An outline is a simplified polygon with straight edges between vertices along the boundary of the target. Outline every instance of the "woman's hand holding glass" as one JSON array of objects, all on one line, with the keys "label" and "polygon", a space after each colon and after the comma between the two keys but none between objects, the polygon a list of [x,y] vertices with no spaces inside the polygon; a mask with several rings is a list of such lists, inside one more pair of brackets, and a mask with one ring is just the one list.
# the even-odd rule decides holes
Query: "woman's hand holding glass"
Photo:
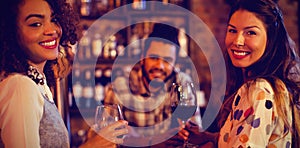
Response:
[{"label": "woman's hand holding glass", "polygon": [[[171,115],[177,117],[180,121],[180,125],[183,129],[177,134],[184,139],[185,139],[184,142],[183,147],[193,147],[195,146],[189,143],[188,143],[187,139],[189,135],[188,131],[184,129],[188,120],[191,120],[191,117],[195,115],[195,113],[198,109],[197,104],[197,100],[196,91],[193,83],[189,82],[182,84],[176,84],[174,83],[171,89],[170,96],[172,112],[174,113]],[[193,123],[195,122],[191,121],[189,121]]]},{"label": "woman's hand holding glass", "polygon": [[127,122],[123,119],[123,116],[120,108],[119,105],[99,105],[101,106],[97,106],[96,110],[95,119],[95,131],[107,140],[113,143],[120,144],[124,143],[124,137],[128,132],[127,126]]}]

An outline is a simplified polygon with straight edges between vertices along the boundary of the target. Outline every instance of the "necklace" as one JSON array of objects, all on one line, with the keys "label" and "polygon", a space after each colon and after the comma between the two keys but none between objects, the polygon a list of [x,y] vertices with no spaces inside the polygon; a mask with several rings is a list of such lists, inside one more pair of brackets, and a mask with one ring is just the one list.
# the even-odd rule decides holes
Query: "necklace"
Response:
[{"label": "necklace", "polygon": [[43,97],[47,100],[52,103],[54,103],[53,99],[51,94],[48,93],[51,93],[48,87],[47,88],[46,77],[38,71],[35,67],[31,66],[29,66],[27,72],[27,76],[33,80],[38,86]]}]

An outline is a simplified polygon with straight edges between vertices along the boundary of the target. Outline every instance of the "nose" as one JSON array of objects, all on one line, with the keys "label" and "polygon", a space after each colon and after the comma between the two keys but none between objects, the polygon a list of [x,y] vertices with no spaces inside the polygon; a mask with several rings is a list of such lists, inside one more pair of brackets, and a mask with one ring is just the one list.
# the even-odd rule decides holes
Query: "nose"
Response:
[{"label": "nose", "polygon": [[243,46],[244,46],[245,42],[245,37],[244,39],[243,33],[238,33],[236,36],[236,37],[234,41],[234,45],[238,47]]},{"label": "nose", "polygon": [[45,25],[45,27],[44,34],[48,36],[54,36],[59,37],[62,31],[61,32],[61,27],[56,24],[51,23],[47,25]]},{"label": "nose", "polygon": [[158,58],[157,63],[156,62],[157,67],[161,68],[162,69],[163,69],[165,65],[164,66],[165,62],[162,58]]}]

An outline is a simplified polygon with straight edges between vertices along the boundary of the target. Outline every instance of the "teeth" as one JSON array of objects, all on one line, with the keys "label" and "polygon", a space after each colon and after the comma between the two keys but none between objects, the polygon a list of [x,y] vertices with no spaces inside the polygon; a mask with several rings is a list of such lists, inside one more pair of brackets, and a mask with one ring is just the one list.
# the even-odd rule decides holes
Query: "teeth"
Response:
[{"label": "teeth", "polygon": [[41,43],[42,45],[47,46],[51,46],[55,45],[56,41],[54,40],[50,42],[47,42]]},{"label": "teeth", "polygon": [[236,55],[243,56],[247,55],[249,53],[247,52],[242,52],[234,51],[233,53]]}]

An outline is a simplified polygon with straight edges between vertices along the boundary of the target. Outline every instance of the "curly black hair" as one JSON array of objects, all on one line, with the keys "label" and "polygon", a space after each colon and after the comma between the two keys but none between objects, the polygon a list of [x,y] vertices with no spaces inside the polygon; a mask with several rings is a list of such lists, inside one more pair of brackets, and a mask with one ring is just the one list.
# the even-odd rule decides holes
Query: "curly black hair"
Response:
[{"label": "curly black hair", "polygon": [[[8,1],[1,1],[0,4],[0,54],[0,74],[5,77],[12,73],[20,73],[25,74],[29,66],[26,55],[23,50],[20,50],[20,46],[18,42],[16,42],[18,38],[17,27],[17,20],[19,12],[19,8],[20,4],[24,3],[24,0],[12,0]],[[58,22],[62,29],[63,33],[59,44],[60,46],[60,53],[59,57],[55,60],[48,60],[44,68],[44,73],[46,76],[49,87],[55,85],[55,79],[60,76],[54,73],[54,66],[59,71],[56,73],[61,73],[61,71],[66,71],[69,64],[62,64],[60,59],[61,58],[67,59],[68,61],[71,60],[70,45],[74,45],[78,41],[77,28],[79,22],[79,18],[78,14],[74,11],[70,4],[65,1],[67,0],[45,0],[50,6],[54,13],[57,17]]]}]

